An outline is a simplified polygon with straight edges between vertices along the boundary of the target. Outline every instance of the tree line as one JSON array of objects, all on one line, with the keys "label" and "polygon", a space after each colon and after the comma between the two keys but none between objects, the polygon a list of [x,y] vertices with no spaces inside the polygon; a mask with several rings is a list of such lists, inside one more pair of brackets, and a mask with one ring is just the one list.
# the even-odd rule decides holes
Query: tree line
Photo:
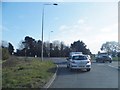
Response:
[{"label": "tree line", "polygon": [[[56,40],[57,41],[54,41],[51,43],[47,41],[43,43],[43,56],[46,57],[66,57],[68,56],[70,52],[74,51],[81,52],[84,54],[90,54],[88,55],[92,54],[88,48],[87,50],[87,45],[84,45],[86,44],[82,41],[78,40],[79,41],[75,41],[69,46],[65,45],[64,42]],[[33,38],[29,36],[26,36],[23,41],[20,42],[19,49],[16,50],[16,52],[14,52],[14,46],[9,42],[7,46],[5,42],[2,43],[2,48],[6,49],[4,48],[8,49],[8,51],[11,55],[22,56],[26,56],[33,57],[38,56],[36,57],[41,57],[42,41],[40,40],[36,40]]]},{"label": "tree line", "polygon": [[[27,36],[23,39],[25,40],[20,41],[19,47],[16,51],[15,53],[14,50],[14,46],[9,42],[8,44],[6,41],[2,41],[1,48],[2,46],[2,57],[6,58],[10,56],[9,55],[23,56],[34,57],[41,57],[42,41],[40,40],[36,40],[33,38],[29,36]],[[82,41],[78,40],[79,41],[75,41],[69,46],[65,45],[64,42],[56,40],[51,43],[47,41],[43,43],[43,56],[46,57],[66,57],[68,56],[70,52],[82,52],[84,54],[92,55],[91,51],[89,50],[91,49],[88,49],[86,44]],[[118,42],[112,41],[108,42],[108,41],[104,43],[103,43],[100,49],[101,51],[105,51],[106,52],[114,57],[115,56],[119,56],[120,58],[120,44]],[[100,51],[97,52],[100,53]]]},{"label": "tree line", "polygon": [[[105,51],[106,52],[113,57],[117,57],[116,56],[120,57],[120,43],[119,42],[111,41],[110,42],[108,41],[104,43],[103,43],[100,49],[102,50],[100,51]],[[98,51],[98,53],[99,53],[99,52]]]}]

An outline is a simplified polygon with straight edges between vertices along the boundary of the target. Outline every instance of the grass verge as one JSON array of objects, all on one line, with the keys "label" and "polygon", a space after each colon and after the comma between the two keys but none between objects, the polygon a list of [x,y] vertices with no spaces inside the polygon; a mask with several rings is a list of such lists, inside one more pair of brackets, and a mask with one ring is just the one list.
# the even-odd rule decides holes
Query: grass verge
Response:
[{"label": "grass verge", "polygon": [[31,60],[27,59],[27,60],[17,58],[13,57],[15,58],[12,58],[3,63],[2,74],[2,87],[5,88],[42,88],[44,86],[54,73],[56,66],[53,62],[46,60],[41,62],[40,59],[38,59],[32,58]]},{"label": "grass verge", "polygon": [[113,57],[113,59],[112,57],[113,61],[120,61],[120,57]]}]

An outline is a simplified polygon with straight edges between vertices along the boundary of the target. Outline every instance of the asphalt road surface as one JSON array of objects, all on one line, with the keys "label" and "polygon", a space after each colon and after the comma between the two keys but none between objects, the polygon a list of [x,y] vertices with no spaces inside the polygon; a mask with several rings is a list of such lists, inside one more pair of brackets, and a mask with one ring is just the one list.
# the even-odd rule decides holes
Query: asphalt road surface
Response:
[{"label": "asphalt road surface", "polygon": [[[112,65],[108,63],[100,63],[92,62],[92,67],[90,72],[83,71],[79,70],[75,70],[71,71],[67,68],[66,67],[66,60],[61,58],[54,58],[53,62],[54,61],[58,66],[58,69],[57,76],[53,83],[51,84],[50,88],[118,88],[118,72],[119,72],[117,68],[112,67]],[[114,62],[113,63],[114,65]]]}]

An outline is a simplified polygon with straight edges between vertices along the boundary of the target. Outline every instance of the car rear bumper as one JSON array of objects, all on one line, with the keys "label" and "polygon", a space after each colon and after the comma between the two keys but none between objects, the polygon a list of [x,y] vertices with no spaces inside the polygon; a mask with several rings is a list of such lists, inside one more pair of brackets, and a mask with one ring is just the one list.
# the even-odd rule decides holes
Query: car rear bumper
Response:
[{"label": "car rear bumper", "polygon": [[98,59],[95,61],[100,62],[106,62],[107,61],[112,62],[112,60],[102,59]]},{"label": "car rear bumper", "polygon": [[91,65],[79,66],[71,65],[70,68],[73,69],[90,69],[91,67]]}]

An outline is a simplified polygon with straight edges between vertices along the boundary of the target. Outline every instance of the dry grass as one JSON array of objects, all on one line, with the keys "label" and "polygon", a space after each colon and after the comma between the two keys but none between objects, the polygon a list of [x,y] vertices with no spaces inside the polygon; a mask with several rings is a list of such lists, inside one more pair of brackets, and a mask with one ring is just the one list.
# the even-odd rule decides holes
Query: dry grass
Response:
[{"label": "dry grass", "polygon": [[22,59],[15,57],[11,57],[10,59],[3,63],[3,67],[2,70],[3,68],[2,77],[2,84],[3,88],[39,88],[43,87],[44,84],[50,79],[54,72],[56,67],[57,66],[50,61],[46,61],[48,60],[42,62],[38,59],[32,58],[31,60],[22,58]]}]

